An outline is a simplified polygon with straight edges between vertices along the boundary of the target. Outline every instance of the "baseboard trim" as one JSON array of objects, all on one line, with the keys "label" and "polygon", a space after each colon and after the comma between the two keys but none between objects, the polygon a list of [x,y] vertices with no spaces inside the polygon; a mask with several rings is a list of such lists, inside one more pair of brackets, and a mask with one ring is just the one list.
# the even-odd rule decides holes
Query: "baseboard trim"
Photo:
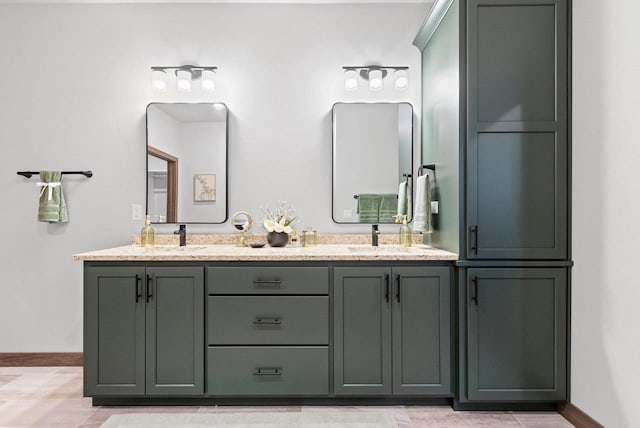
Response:
[{"label": "baseboard trim", "polygon": [[83,355],[80,351],[76,353],[0,353],[0,367],[29,367],[52,366],[83,366]]},{"label": "baseboard trim", "polygon": [[558,406],[558,412],[567,420],[578,428],[604,428],[604,426],[598,422],[579,408],[571,403],[563,403]]}]

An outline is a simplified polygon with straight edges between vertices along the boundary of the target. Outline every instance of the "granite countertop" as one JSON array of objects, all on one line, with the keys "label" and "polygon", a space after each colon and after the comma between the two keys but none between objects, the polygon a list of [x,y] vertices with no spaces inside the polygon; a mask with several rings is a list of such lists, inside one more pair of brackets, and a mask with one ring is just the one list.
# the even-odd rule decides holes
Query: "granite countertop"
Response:
[{"label": "granite countertop", "polygon": [[302,247],[296,248],[289,246],[282,248],[273,248],[266,246],[262,248],[241,247],[225,244],[204,245],[200,244],[192,244],[182,247],[175,245],[156,245],[152,247],[142,247],[136,244],[77,254],[73,256],[75,260],[94,261],[322,261],[399,260],[417,260],[454,261],[458,260],[458,255],[447,251],[420,244],[409,247],[401,247],[397,245],[383,244],[377,247],[364,244],[323,244],[313,247]]}]

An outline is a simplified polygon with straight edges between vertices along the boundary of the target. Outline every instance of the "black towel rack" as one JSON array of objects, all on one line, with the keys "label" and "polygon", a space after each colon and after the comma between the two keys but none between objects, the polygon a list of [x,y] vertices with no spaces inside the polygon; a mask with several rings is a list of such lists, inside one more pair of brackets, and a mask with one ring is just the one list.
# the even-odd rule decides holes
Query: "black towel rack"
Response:
[{"label": "black towel rack", "polygon": [[[354,194],[353,197],[355,199],[359,199],[359,195],[358,194]],[[396,195],[396,198],[398,198],[398,195]]]},{"label": "black towel rack", "polygon": [[427,169],[433,171],[435,174],[436,168],[436,164],[434,163],[432,164],[424,164],[419,167],[418,171],[418,175],[422,175],[424,171],[424,169]]},{"label": "black towel rack", "polygon": [[[88,178],[92,177],[93,176],[93,172],[89,170],[90,171],[61,171],[62,176],[63,175],[83,175]],[[17,171],[17,174],[23,176],[27,178],[31,178],[34,175],[39,175],[39,171]]]}]

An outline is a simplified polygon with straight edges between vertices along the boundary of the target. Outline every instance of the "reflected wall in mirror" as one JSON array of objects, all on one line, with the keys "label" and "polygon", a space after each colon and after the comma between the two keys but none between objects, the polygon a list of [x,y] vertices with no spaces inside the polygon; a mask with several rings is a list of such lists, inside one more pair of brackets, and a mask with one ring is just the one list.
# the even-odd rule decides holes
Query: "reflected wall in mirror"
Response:
[{"label": "reflected wall in mirror", "polygon": [[410,103],[335,103],[333,109],[333,167],[332,218],[337,223],[393,223],[395,214],[406,214],[410,222],[412,215],[413,118],[413,109]]},{"label": "reflected wall in mirror", "polygon": [[147,212],[153,223],[224,223],[227,219],[227,166],[228,130],[227,124],[228,112],[227,107],[220,103],[152,103],[147,106]]}]

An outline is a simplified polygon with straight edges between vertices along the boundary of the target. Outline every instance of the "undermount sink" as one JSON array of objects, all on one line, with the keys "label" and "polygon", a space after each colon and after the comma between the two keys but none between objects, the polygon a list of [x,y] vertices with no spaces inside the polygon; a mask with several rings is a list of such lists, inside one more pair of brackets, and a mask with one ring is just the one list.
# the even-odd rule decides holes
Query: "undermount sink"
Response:
[{"label": "undermount sink", "polygon": [[403,247],[390,245],[376,246],[369,246],[363,245],[361,246],[351,246],[347,247],[349,251],[354,252],[399,252],[403,253],[410,252],[410,247]]},{"label": "undermount sink", "polygon": [[157,245],[159,246],[148,247],[144,248],[147,250],[154,251],[164,251],[177,252],[196,251],[201,250],[207,248],[206,246],[201,246],[189,245],[185,246],[169,245]]}]

